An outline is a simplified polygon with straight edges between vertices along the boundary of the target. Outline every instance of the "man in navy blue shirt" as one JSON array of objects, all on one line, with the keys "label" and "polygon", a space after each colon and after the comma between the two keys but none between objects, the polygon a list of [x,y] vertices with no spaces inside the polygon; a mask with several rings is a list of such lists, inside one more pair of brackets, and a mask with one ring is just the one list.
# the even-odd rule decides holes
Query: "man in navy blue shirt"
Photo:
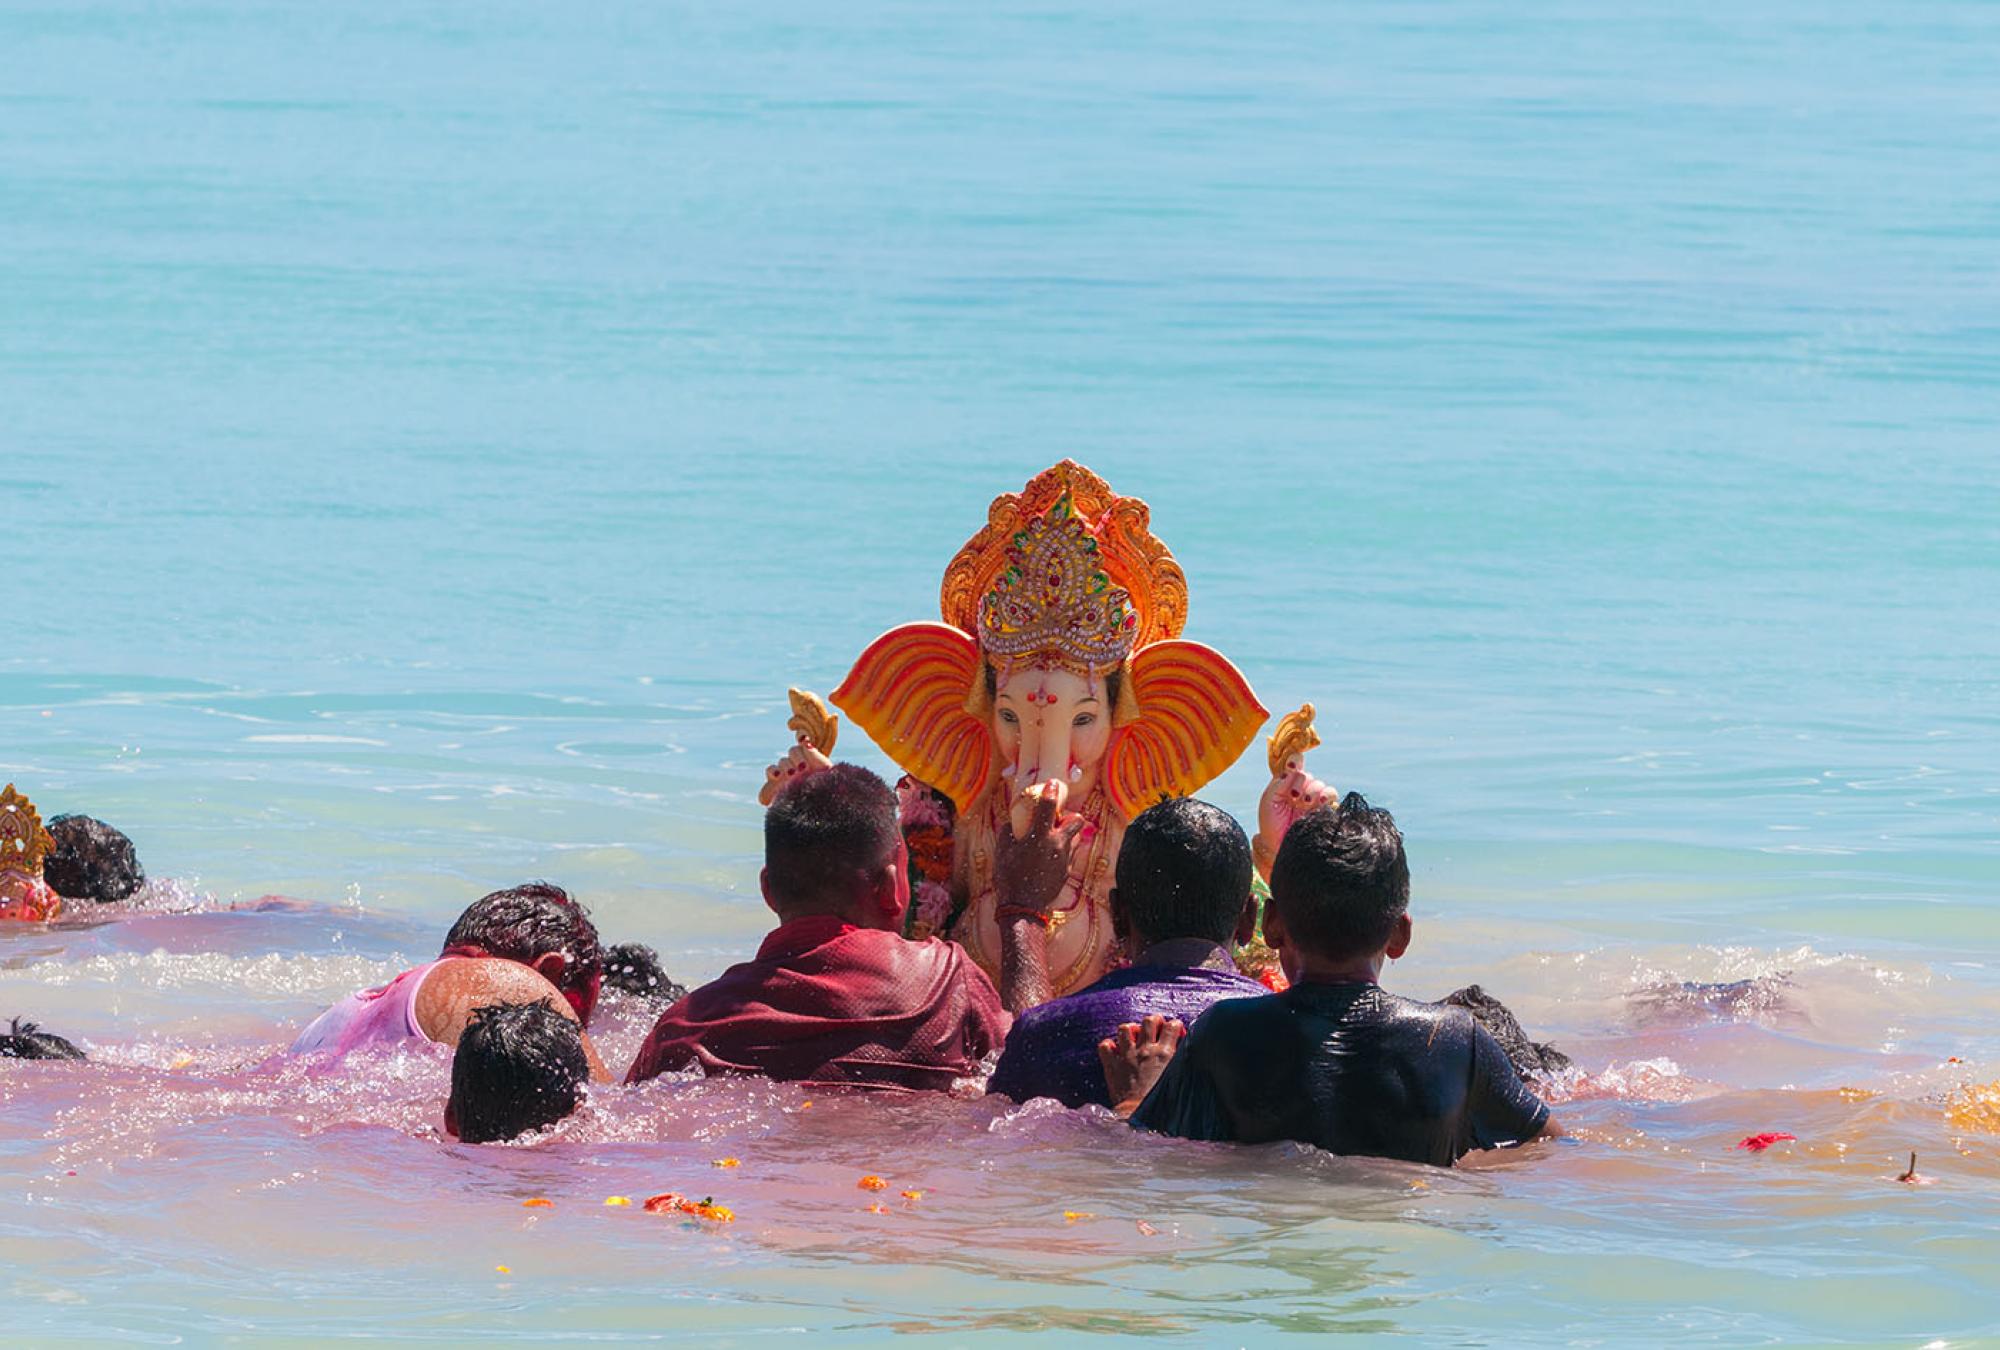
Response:
[{"label": "man in navy blue shirt", "polygon": [[1410,946],[1409,873],[1401,836],[1389,814],[1352,793],[1335,808],[1321,808],[1292,824],[1276,854],[1264,927],[1266,940],[1278,950],[1291,986],[1285,993],[1217,1004],[1195,1022],[1180,1045],[1181,1026],[1161,1016],[1133,1020],[1100,1046],[1116,1109],[1137,1127],[1182,1138],[1253,1143],[1293,1139],[1336,1153],[1381,1156],[1449,1167],[1468,1151],[1503,1147],[1562,1132],[1489,1032],[1463,1007],[1419,1002],[1387,993],[1377,982],[1386,963],[1403,955]]},{"label": "man in navy blue shirt", "polygon": [[1111,1106],[1097,1046],[1120,1026],[1156,1014],[1191,1022],[1218,1000],[1266,994],[1265,986],[1238,972],[1229,945],[1251,938],[1257,916],[1251,898],[1252,855],[1243,830],[1225,811],[1190,798],[1159,802],[1132,821],[1121,842],[1109,904],[1112,921],[1131,964],[1070,995],[1020,1013],[987,1088],[1020,1101],[1049,1096],[1073,1108],[1089,1102]]}]

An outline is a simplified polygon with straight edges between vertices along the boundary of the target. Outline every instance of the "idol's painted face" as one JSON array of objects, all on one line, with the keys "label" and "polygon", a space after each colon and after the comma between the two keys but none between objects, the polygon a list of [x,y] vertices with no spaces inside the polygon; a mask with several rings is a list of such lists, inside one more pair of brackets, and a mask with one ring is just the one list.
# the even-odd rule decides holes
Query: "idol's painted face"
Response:
[{"label": "idol's painted face", "polygon": [[1020,667],[998,679],[994,700],[993,733],[1003,771],[1013,792],[1053,778],[1065,785],[1069,802],[1080,802],[1096,785],[1111,736],[1111,699],[1104,677],[1089,678],[1066,670]]}]

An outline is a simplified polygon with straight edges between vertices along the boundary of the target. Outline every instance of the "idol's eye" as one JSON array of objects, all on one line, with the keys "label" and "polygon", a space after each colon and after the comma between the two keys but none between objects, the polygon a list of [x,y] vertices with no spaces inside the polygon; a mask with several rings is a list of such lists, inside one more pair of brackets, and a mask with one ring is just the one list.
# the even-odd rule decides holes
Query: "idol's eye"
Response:
[{"label": "idol's eye", "polygon": [[1078,713],[1073,720],[1073,728],[1080,729],[1093,725],[1097,719],[1097,714],[1089,712]]},{"label": "idol's eye", "polygon": [[1012,726],[1018,725],[1018,717],[1013,711],[1006,709],[1002,709],[999,715],[1002,722],[1007,725]]}]

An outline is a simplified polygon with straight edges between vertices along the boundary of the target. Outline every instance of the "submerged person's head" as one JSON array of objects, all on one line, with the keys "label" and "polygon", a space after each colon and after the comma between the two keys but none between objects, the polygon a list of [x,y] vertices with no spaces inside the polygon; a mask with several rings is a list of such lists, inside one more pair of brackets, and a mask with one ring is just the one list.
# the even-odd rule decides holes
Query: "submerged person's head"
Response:
[{"label": "submerged person's head", "polygon": [[487,895],[466,909],[448,933],[441,953],[446,956],[488,956],[512,960],[535,969],[562,993],[586,1027],[595,1007],[603,976],[603,958],[596,929],[584,908],[559,887],[546,882],[533,882]]},{"label": "submerged person's head", "polygon": [[58,894],[68,899],[107,903],[124,901],[138,891],[146,879],[130,837],[104,822],[83,815],[67,814],[50,819],[46,828],[55,846],[44,858],[43,880]]},{"label": "submerged person's head", "polygon": [[84,1052],[63,1037],[40,1030],[37,1024],[13,1018],[7,1031],[0,1033],[0,1058],[31,1060],[62,1060],[77,1061],[86,1059]]},{"label": "submerged person's head", "polygon": [[1388,811],[1371,807],[1359,793],[1350,793],[1336,806],[1323,807],[1297,819],[1286,832],[1271,870],[1271,905],[1265,921],[1266,938],[1284,953],[1289,976],[1298,958],[1316,958],[1320,963],[1365,962],[1379,957],[1398,958],[1410,943],[1409,870],[1401,835]]},{"label": "submerged person's head", "polygon": [[766,902],[782,921],[818,914],[840,917],[860,927],[899,930],[909,898],[906,859],[894,794],[879,776],[858,765],[839,763],[791,782],[779,792],[765,813],[765,865],[760,879]]},{"label": "submerged person's head", "polygon": [[580,1026],[545,1003],[496,1005],[474,1009],[453,1056],[451,1090],[446,1110],[446,1127],[466,1143],[504,1142],[569,1117],[581,1101],[589,1075]]},{"label": "submerged person's head", "polygon": [[1221,945],[1250,939],[1256,918],[1251,904],[1252,854],[1241,826],[1221,808],[1189,798],[1165,800],[1145,810],[1130,823],[1120,845],[1109,903],[1113,920],[1133,956],[1152,944],[1175,939],[1200,939]]},{"label": "submerged person's head", "polygon": [[624,943],[607,948],[604,954],[604,982],[607,987],[647,999],[671,1003],[686,995],[688,989],[669,978],[656,950],[641,943]]}]

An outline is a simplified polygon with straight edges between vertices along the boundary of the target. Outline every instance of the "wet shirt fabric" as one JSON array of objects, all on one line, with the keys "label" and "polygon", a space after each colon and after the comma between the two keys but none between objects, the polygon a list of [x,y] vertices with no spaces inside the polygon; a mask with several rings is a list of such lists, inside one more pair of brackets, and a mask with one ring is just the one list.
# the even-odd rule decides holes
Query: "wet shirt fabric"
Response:
[{"label": "wet shirt fabric", "polygon": [[627,1075],[628,1084],[698,1064],[709,1075],[741,1073],[809,1083],[912,1090],[945,1090],[956,1080],[974,1075],[1007,1034],[1009,1018],[992,983],[957,944],[937,939],[912,941],[886,931],[856,928],[832,916],[813,916],[781,925],[767,936],[754,960],[735,966],[671,1006],[653,1028]]},{"label": "wet shirt fabric", "polygon": [[1038,1097],[1051,1097],[1072,1108],[1091,1103],[1110,1107],[1109,1091],[1097,1052],[1098,1042],[1114,1035],[1118,1027],[1156,1013],[1191,1024],[1218,1000],[1262,995],[1268,992],[1259,982],[1238,972],[1226,949],[1201,940],[1175,940],[1148,947],[1134,965],[1109,974],[1084,989],[1019,1014],[987,1088],[1021,1102]]},{"label": "wet shirt fabric", "polygon": [[1547,1122],[1548,1109],[1527,1087],[1492,1036],[1464,1009],[1403,999],[1371,983],[1302,984],[1276,995],[1217,1003],[1195,1023],[1164,1074],[1131,1118],[1135,1127],[1184,1138],[1252,1143],[1295,1139],[1338,1154],[1381,1156],[1448,1167],[1466,1152],[1533,1139]]},{"label": "wet shirt fabric", "polygon": [[426,978],[444,961],[440,959],[405,971],[383,986],[354,993],[329,1008],[302,1031],[289,1050],[291,1054],[328,1053],[341,1056],[368,1047],[387,1047],[430,1040],[416,1020],[415,1001]]}]

